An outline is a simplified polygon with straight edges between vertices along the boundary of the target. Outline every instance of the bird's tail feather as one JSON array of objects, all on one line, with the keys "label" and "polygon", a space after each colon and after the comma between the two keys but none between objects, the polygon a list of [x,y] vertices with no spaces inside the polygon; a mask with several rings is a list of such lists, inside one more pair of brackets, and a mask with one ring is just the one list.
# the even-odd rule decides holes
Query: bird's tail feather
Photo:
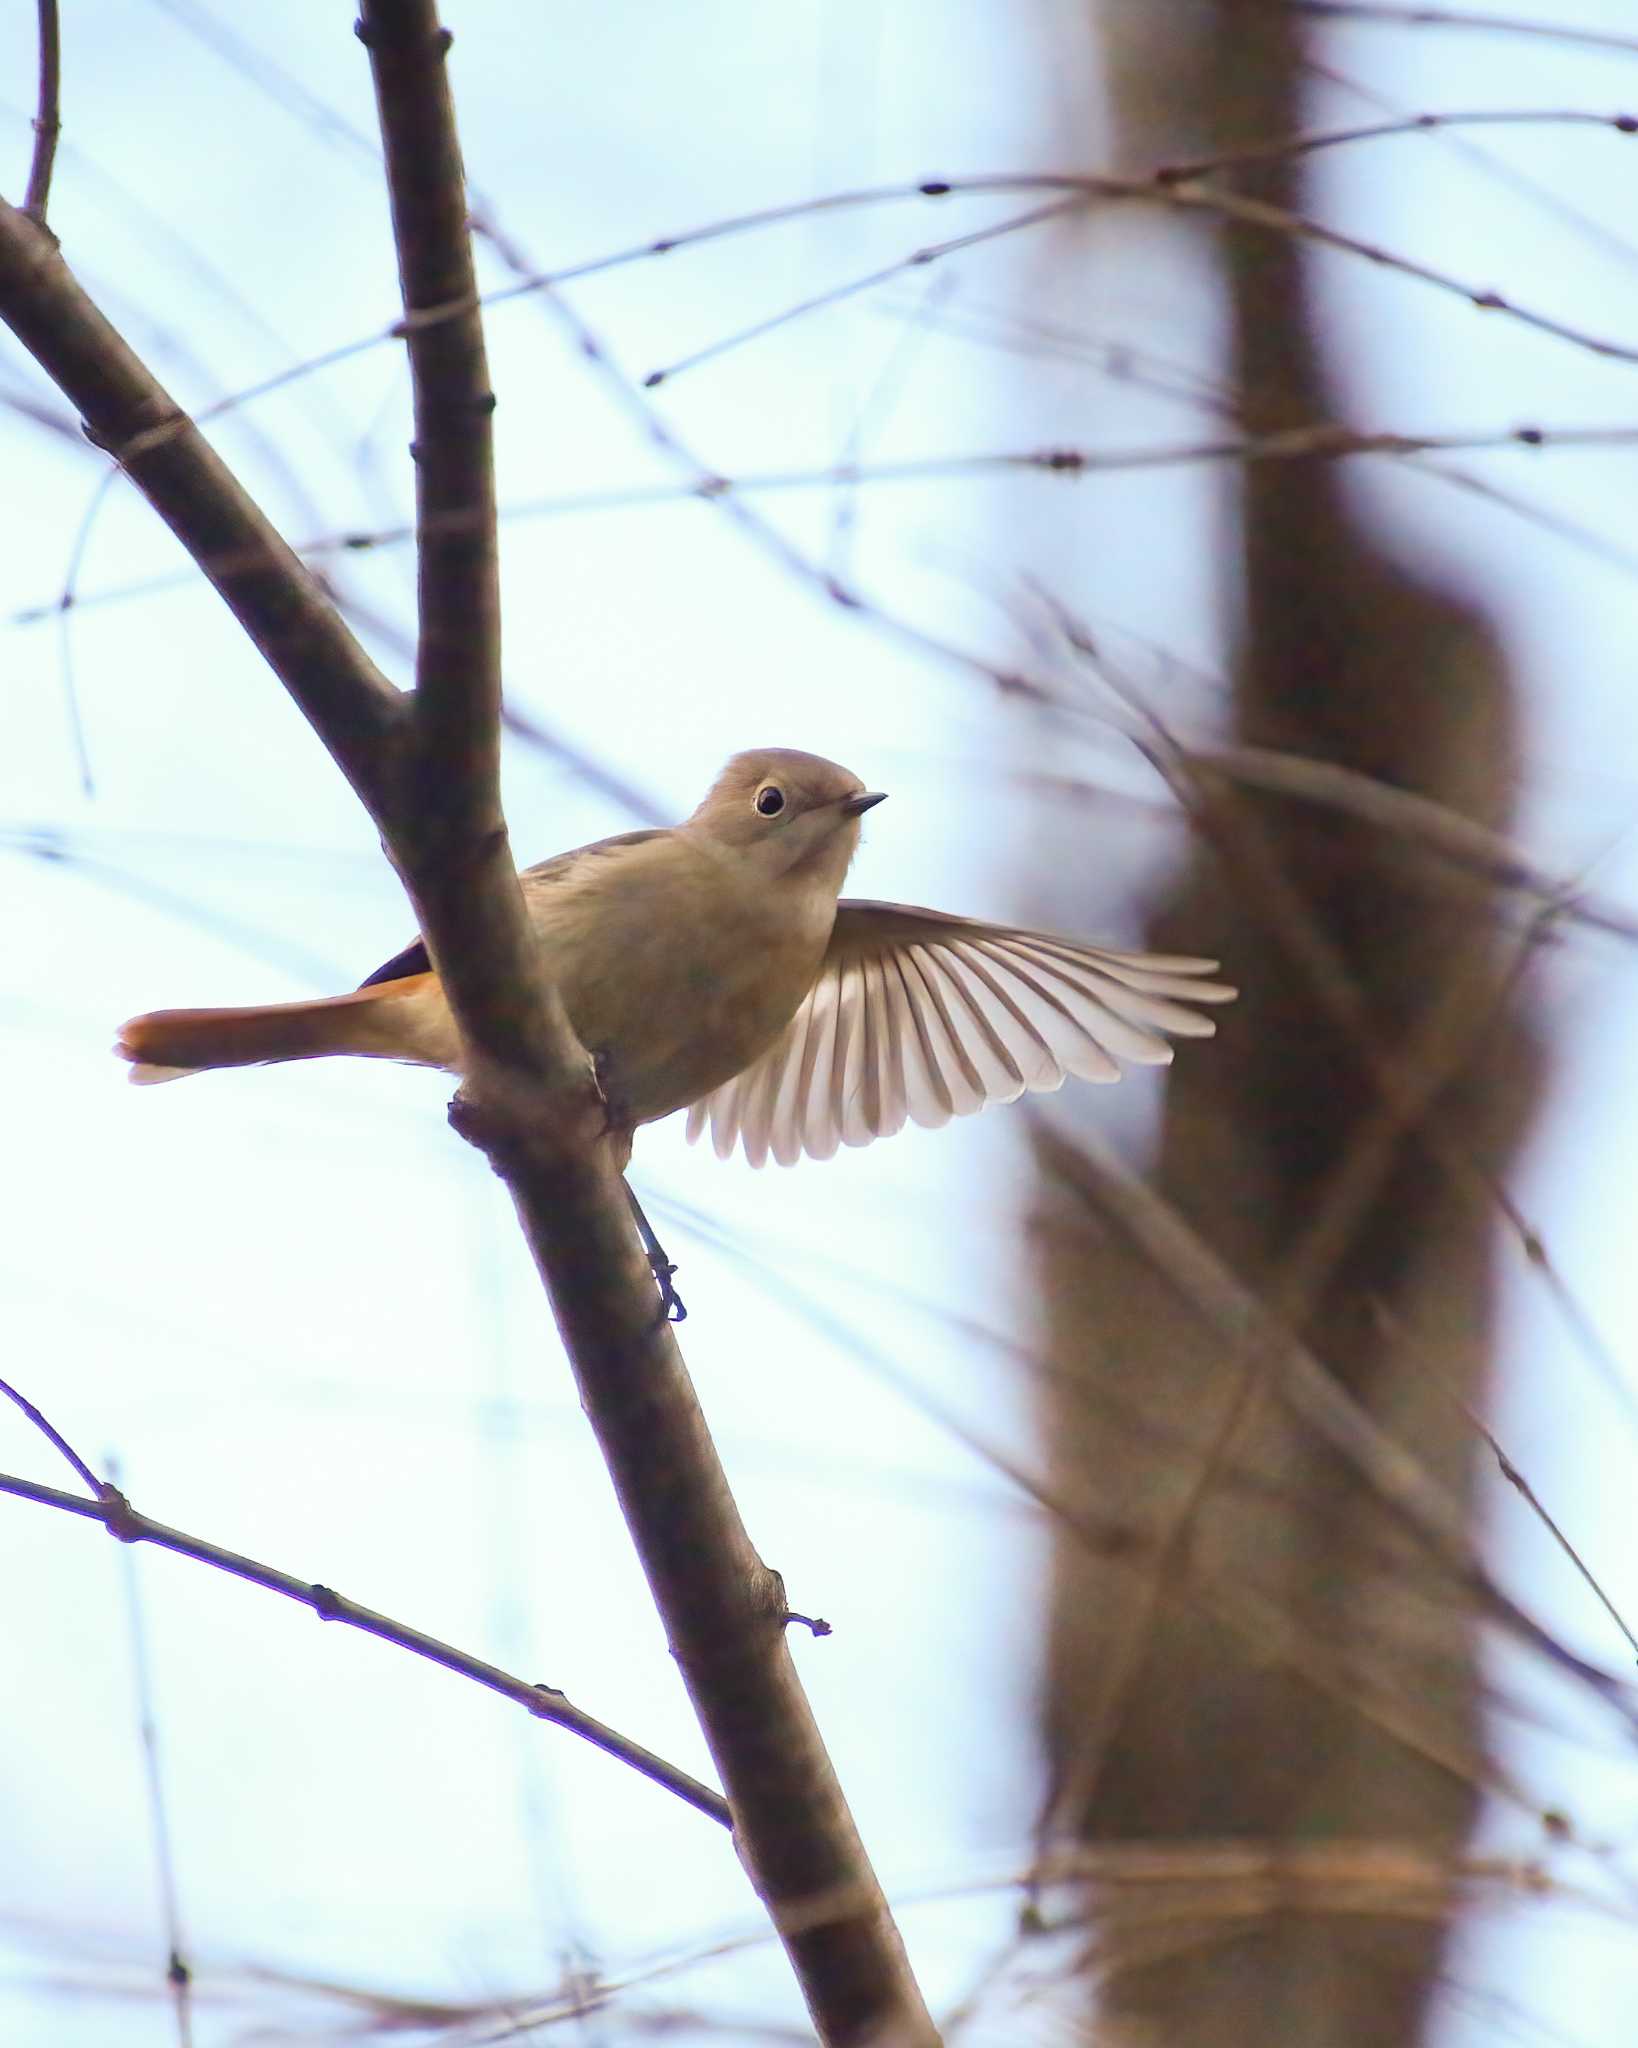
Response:
[{"label": "bird's tail feather", "polygon": [[429,972],[335,997],[280,1005],[157,1011],[133,1018],[121,1027],[114,1050],[131,1064],[130,1081],[142,1085],[163,1082],[209,1069],[338,1055],[385,1057],[445,1066],[453,1051],[453,1035],[435,976]]}]

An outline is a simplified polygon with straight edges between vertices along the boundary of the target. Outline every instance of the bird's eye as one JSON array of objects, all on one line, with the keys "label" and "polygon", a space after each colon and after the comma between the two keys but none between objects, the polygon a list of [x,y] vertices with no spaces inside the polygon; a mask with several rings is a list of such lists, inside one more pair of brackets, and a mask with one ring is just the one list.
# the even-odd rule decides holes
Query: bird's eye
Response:
[{"label": "bird's eye", "polygon": [[758,812],[765,817],[775,816],[783,810],[786,801],[784,793],[778,786],[770,784],[764,786],[758,793],[755,800],[755,806]]}]

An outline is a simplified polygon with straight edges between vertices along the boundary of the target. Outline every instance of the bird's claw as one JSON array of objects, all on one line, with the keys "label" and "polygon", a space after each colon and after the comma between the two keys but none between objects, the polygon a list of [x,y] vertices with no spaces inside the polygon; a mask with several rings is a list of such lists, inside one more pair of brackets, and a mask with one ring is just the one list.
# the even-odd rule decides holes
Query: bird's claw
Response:
[{"label": "bird's claw", "polygon": [[674,1262],[666,1261],[662,1258],[651,1258],[651,1267],[660,1293],[662,1321],[673,1324],[679,1324],[687,1319],[687,1308],[672,1284],[672,1277],[678,1269]]}]

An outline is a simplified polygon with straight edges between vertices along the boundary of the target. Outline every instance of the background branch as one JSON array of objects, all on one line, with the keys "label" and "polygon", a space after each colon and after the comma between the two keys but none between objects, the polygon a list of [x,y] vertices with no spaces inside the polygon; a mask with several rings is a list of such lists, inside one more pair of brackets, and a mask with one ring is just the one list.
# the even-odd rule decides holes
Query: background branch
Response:
[{"label": "background branch", "polygon": [[733,1824],[726,1800],[693,1777],[577,1707],[557,1688],[528,1682],[409,1625],[368,1608],[334,1591],[160,1522],[136,1510],[116,1487],[97,1481],[100,1498],[91,1500],[16,1475],[0,1473],[0,1492],[100,1523],[123,1543],[147,1543],[207,1565],[305,1606],[321,1620],[338,1622],[406,1650],[525,1707],[532,1714],[582,1738],[724,1826]]}]

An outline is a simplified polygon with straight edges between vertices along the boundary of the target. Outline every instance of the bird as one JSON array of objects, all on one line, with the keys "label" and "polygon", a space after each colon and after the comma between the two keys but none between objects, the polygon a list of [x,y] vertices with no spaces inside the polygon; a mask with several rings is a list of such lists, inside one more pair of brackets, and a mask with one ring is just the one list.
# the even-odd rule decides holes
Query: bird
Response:
[{"label": "bird", "polygon": [[[1125,1064],[1163,1066],[1173,1057],[1168,1037],[1205,1038],[1217,1027],[1200,1009],[1234,999],[1210,959],[1119,950],[901,904],[840,897],[866,814],[886,797],[834,762],[793,749],[769,748],[735,753],[692,814],[677,825],[607,837],[522,870],[520,881],[531,930],[609,1105],[609,1137],[623,1173],[637,1128],[685,1109],[690,1142],[706,1133],[723,1159],[739,1147],[752,1167],[829,1156],[915,1124],[932,1127],[1075,1077],[1113,1083]],[[115,1044],[136,1083],[156,1083],[221,1068],[351,1054],[461,1071],[461,1037],[423,940],[415,940],[348,994],[242,1008],[159,1010],[126,1021]]]}]

